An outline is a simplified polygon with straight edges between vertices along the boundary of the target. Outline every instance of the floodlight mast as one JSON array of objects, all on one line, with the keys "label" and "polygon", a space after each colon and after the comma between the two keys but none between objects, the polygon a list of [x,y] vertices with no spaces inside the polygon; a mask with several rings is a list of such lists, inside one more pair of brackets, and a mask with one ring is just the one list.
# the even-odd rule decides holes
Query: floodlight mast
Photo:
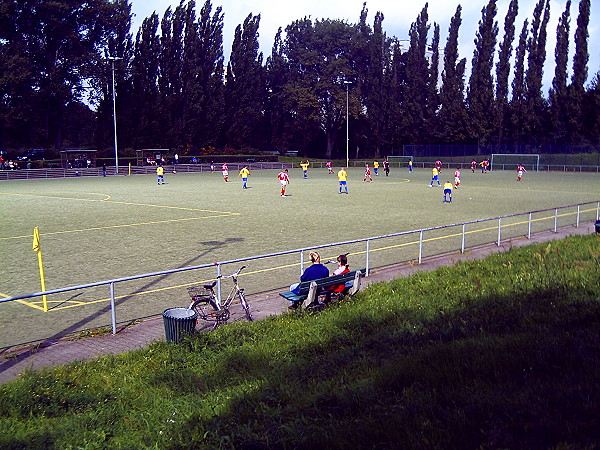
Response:
[{"label": "floodlight mast", "polygon": [[346,167],[349,168],[349,85],[353,83],[350,81],[345,80],[344,83],[346,86],[346,141]]},{"label": "floodlight mast", "polygon": [[115,165],[115,174],[118,174],[119,165],[118,162],[117,132],[116,109],[115,81],[115,61],[124,59],[120,57],[116,57],[108,56],[107,59],[111,61],[112,71],[112,89],[113,111],[114,138]]}]

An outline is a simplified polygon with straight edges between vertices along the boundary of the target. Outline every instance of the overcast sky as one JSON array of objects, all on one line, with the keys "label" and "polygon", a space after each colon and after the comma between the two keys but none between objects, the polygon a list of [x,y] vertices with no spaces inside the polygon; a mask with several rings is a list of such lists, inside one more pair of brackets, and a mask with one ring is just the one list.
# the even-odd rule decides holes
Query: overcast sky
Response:
[{"label": "overcast sky", "polygon": [[[213,12],[217,6],[221,6],[224,14],[224,50],[226,61],[229,56],[236,26],[243,23],[248,14],[261,15],[259,31],[259,44],[265,60],[270,54],[276,32],[279,27],[283,29],[293,21],[308,16],[314,19],[337,19],[346,20],[350,23],[358,23],[364,0],[305,0],[290,2],[279,0],[212,0]],[[447,39],[449,23],[459,3],[462,7],[462,24],[459,31],[459,46],[460,58],[466,58],[469,70],[473,53],[475,35],[481,15],[481,10],[489,2],[485,0],[428,0],[429,24],[439,23],[441,35],[440,48],[444,47]],[[396,37],[401,40],[407,39],[410,27],[427,1],[367,0],[368,15],[367,22],[372,26],[375,14],[380,10],[384,15],[383,27],[388,37]],[[551,0],[551,18],[548,28],[548,46],[544,76],[545,95],[550,86],[554,73],[554,53],[557,22],[566,7],[566,0]],[[600,70],[600,8],[592,2],[588,44],[590,56],[588,67],[588,81]],[[169,5],[174,9],[181,2],[177,0],[131,0],[134,15],[132,28],[134,37],[143,20],[155,11],[161,20]],[[525,18],[531,18],[537,0],[519,0],[519,13],[516,24],[515,47]],[[497,18],[499,29],[498,41],[502,40],[504,20],[510,0],[499,0]],[[571,11],[571,35],[575,32],[580,2],[572,0]],[[205,0],[196,0],[197,12],[203,5]],[[569,50],[571,58],[574,50],[574,42],[572,39]],[[431,42],[434,27],[431,27],[428,40]],[[569,73],[573,64],[569,61]]]}]

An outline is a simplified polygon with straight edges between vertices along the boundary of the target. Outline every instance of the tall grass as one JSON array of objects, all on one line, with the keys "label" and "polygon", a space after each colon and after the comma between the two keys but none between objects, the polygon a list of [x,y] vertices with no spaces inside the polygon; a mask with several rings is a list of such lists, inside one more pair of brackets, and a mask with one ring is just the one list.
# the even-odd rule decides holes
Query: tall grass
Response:
[{"label": "tall grass", "polygon": [[189,339],[180,346],[157,342],[145,350],[33,373],[0,388],[0,446],[15,448],[411,448],[596,448],[600,439],[598,412],[600,397],[600,239],[596,236],[584,236],[528,247],[391,282],[373,284],[352,299],[318,313],[296,312],[254,323],[236,323]]}]

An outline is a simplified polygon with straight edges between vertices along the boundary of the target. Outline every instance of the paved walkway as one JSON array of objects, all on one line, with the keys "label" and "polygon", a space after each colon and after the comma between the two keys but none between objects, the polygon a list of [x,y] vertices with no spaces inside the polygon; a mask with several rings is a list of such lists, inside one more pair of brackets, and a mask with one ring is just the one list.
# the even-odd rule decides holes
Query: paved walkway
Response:
[{"label": "paved walkway", "polygon": [[[120,329],[118,333],[75,340],[62,339],[56,342],[46,343],[12,352],[5,353],[0,361],[0,384],[16,378],[25,371],[65,364],[109,354],[116,354],[145,347],[155,340],[165,340],[165,333],[162,316],[160,316]],[[435,257],[423,260],[421,265],[404,264],[374,271],[363,281],[367,284],[382,281],[390,281],[394,279],[408,276],[416,272],[433,270],[441,266],[449,266],[463,260],[482,259],[492,254],[533,243],[561,239],[569,235],[580,234],[590,234],[594,232],[594,224],[590,223],[578,227],[568,227],[560,229],[555,233],[550,231],[537,234],[530,239],[520,238],[505,242],[500,246],[492,244],[469,250],[463,254],[455,253]],[[278,315],[289,311],[287,307],[289,303],[280,297],[277,291],[253,296],[249,299],[254,317],[260,319],[273,315]],[[240,311],[233,310],[232,315],[234,320],[240,315]]]}]

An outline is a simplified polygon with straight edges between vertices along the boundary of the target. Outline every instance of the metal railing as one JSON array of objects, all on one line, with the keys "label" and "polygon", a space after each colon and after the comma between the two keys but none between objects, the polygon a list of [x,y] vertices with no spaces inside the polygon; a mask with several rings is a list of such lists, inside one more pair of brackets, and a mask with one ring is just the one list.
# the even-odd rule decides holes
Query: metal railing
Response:
[{"label": "metal railing", "polygon": [[[289,268],[299,266],[299,275],[303,273],[305,263],[304,255],[308,251],[342,247],[357,259],[363,256],[367,274],[374,268],[381,268],[409,262],[421,265],[423,258],[459,251],[463,253],[468,249],[492,243],[500,246],[502,242],[518,238],[531,238],[532,234],[544,231],[556,231],[560,228],[570,226],[579,227],[582,222],[599,220],[600,214],[600,201],[596,201],[508,215],[453,224],[420,229],[340,242],[317,245],[272,253],[131,276],[21,295],[0,299],[0,303],[22,300],[103,286],[108,286],[112,332],[117,333],[116,286],[129,281],[160,277],[167,275],[204,269],[216,269],[215,278],[219,280],[217,294],[221,296],[221,276],[224,266],[251,261],[266,260],[265,269],[255,272],[263,274],[275,270],[283,270],[289,276]],[[282,288],[282,277],[269,277],[277,279],[270,286],[263,277],[259,284],[263,292]],[[298,263],[287,263],[278,265],[277,258],[289,255],[298,255]],[[440,246],[439,242],[446,239],[452,242]],[[129,298],[130,293],[119,298]],[[405,250],[416,247],[416,251]],[[179,288],[185,285],[173,286]]]},{"label": "metal railing", "polygon": [[[88,177],[99,177],[103,175],[103,171],[102,167],[91,167],[87,168],[54,168],[34,169],[0,170],[0,181],[38,179],[61,178]],[[228,163],[229,171],[239,171],[242,167],[247,166],[252,170],[269,170],[267,169],[280,170],[293,167],[291,163],[267,162],[238,162]],[[201,164],[180,164],[174,165],[170,164],[164,166],[166,174],[175,170],[180,173],[194,173],[211,172],[210,164],[203,163]],[[153,165],[135,166],[120,166],[118,175],[139,174],[155,174],[157,166]],[[106,169],[107,176],[111,176],[115,175],[115,167],[111,166]],[[214,164],[212,171],[221,173],[221,164]]]}]

